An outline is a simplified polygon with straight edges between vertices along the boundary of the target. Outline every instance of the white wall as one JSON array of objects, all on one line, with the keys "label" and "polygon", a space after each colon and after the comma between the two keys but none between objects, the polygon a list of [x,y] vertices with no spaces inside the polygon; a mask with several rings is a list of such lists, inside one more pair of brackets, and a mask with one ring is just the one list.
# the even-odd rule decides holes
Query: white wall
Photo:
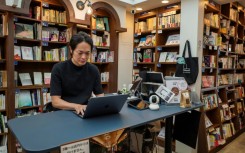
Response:
[{"label": "white wall", "polygon": [[[126,26],[126,8],[122,6],[112,3],[109,3],[116,11],[120,19],[122,29],[123,28],[127,27]],[[70,2],[71,2],[74,9],[75,14],[75,18],[78,19],[84,20],[85,19],[85,15],[87,10],[87,2],[84,9],[85,10],[81,10],[83,11],[77,9],[76,4],[77,0],[70,0]],[[108,4],[108,1],[104,0],[91,0],[92,4],[93,3],[100,1],[107,2]]]},{"label": "white wall", "polygon": [[133,34],[134,26],[133,28],[134,22],[134,17],[132,14],[128,13],[126,15],[127,25],[126,23],[127,32],[119,34],[119,48],[118,67],[118,87],[120,90],[123,86],[123,84],[127,84],[127,85],[132,83],[132,79],[133,59]]}]

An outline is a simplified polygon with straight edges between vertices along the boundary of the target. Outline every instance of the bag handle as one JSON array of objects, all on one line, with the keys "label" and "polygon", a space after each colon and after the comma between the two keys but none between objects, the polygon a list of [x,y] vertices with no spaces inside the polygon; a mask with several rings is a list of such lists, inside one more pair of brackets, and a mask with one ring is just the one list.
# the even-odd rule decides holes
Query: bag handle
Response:
[{"label": "bag handle", "polygon": [[184,50],[182,56],[183,57],[185,57],[186,47],[187,45],[188,49],[188,53],[190,58],[192,58],[191,50],[190,45],[190,43],[187,39],[184,47]]}]

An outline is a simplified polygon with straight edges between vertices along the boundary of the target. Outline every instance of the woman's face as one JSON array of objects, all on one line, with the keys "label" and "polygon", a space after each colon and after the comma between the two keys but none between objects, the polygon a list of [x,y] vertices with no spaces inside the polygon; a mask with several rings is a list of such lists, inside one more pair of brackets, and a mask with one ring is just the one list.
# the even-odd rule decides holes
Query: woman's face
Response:
[{"label": "woman's face", "polygon": [[86,42],[82,42],[78,44],[74,51],[70,51],[72,52],[72,62],[77,66],[81,66],[85,65],[87,61],[90,57],[91,50],[91,46]]}]

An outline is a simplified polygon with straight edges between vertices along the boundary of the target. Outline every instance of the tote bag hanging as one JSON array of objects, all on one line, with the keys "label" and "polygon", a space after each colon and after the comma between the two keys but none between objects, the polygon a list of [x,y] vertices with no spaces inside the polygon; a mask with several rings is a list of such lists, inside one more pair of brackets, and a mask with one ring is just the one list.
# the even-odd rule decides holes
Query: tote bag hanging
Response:
[{"label": "tote bag hanging", "polygon": [[[178,58],[176,68],[176,72],[175,76],[178,77],[184,77],[188,84],[189,85],[194,84],[196,81],[198,74],[199,70],[198,63],[198,57],[192,57],[191,53],[190,42],[187,40],[185,44],[185,45],[182,56]],[[188,51],[189,57],[185,57],[185,53],[188,46]]]}]

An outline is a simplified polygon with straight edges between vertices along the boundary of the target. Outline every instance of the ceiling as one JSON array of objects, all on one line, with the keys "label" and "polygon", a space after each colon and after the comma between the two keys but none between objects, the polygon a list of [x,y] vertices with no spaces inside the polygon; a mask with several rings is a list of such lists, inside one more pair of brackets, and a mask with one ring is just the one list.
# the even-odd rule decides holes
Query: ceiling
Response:
[{"label": "ceiling", "polygon": [[[140,3],[138,3],[140,0],[120,0],[122,1],[118,0],[106,0],[110,3],[112,3],[120,5],[126,7],[127,11],[133,10],[131,9],[134,8],[139,7],[143,8],[143,11],[148,10],[162,6],[168,5],[171,4],[178,2],[180,2],[180,0],[168,0],[171,2],[167,4],[164,4],[160,2],[163,0],[147,0]],[[245,0],[213,0],[219,4],[223,4],[236,1],[240,2],[244,7],[245,5]],[[129,4],[130,3],[136,3],[138,4],[133,5]],[[126,3],[126,1],[130,2],[128,3]]]}]

